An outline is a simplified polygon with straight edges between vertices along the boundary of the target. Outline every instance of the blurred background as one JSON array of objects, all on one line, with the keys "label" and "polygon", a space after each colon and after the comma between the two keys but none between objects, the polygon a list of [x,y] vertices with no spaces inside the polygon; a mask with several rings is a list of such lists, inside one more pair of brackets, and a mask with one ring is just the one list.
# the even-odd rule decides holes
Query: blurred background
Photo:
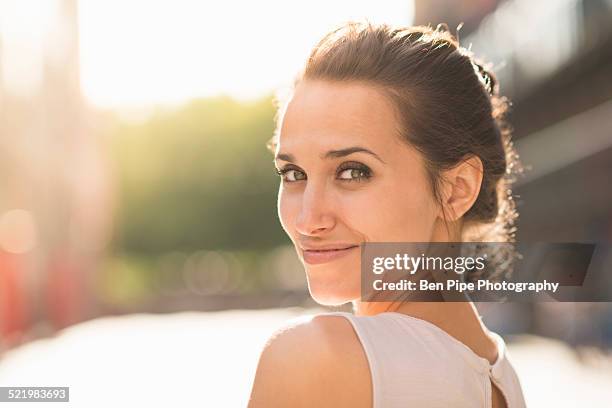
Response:
[{"label": "blurred background", "polygon": [[[612,238],[612,0],[452,0],[260,2],[17,0],[0,0],[0,385],[70,385],[72,402],[91,406],[96,384],[120,373],[139,390],[157,383],[171,391],[194,385],[179,405],[195,406],[241,378],[231,396],[218,394],[217,406],[244,406],[259,349],[269,334],[287,318],[323,310],[309,298],[304,273],[276,215],[277,176],[265,144],[274,130],[273,91],[288,85],[317,39],[339,22],[360,18],[403,25],[444,23],[460,37],[461,44],[493,63],[504,94],[513,101],[511,122],[518,151],[529,170],[515,189],[520,217],[517,239],[524,241],[565,242],[610,242]],[[573,406],[588,394],[593,407],[612,403],[612,308],[609,303],[543,303],[539,304],[479,304],[487,325],[507,337],[531,407],[553,402]],[[135,394],[126,386],[123,397]],[[155,366],[157,375],[144,372]]]}]

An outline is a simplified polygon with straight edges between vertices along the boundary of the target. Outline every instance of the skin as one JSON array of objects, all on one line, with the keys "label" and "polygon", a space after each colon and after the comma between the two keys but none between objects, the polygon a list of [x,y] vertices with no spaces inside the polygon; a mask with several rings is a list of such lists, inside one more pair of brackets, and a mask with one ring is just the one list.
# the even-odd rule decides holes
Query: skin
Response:
[{"label": "skin", "polygon": [[[356,315],[373,315],[388,311],[403,313],[431,322],[468,346],[477,354],[494,362],[497,357],[496,345],[471,302],[450,303],[446,302],[364,302],[360,300],[360,252],[357,246],[342,257],[321,264],[310,264],[304,260],[304,248],[329,244],[358,245],[363,242],[401,242],[460,241],[462,216],[475,202],[482,180],[482,164],[477,157],[469,157],[459,165],[443,174],[442,204],[434,199],[421,154],[399,137],[396,111],[381,89],[365,83],[304,80],[297,85],[283,117],[275,158],[276,167],[283,173],[278,198],[278,213],[283,228],[293,243],[305,269],[311,296],[322,305],[339,305],[351,302]],[[250,407],[298,406],[372,407],[372,391],[368,362],[358,339],[349,322],[341,316],[317,316],[311,319],[280,330],[269,340],[261,355],[249,403]],[[499,392],[495,392],[494,406],[502,406]],[[345,150],[354,147],[364,148],[370,152]]]}]

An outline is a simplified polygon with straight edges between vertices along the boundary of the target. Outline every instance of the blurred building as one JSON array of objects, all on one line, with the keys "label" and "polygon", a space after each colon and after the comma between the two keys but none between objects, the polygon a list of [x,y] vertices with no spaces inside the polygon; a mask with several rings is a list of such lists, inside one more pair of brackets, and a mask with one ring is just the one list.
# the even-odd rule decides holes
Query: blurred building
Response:
[{"label": "blurred building", "polygon": [[[0,349],[22,341],[26,333],[52,331],[83,319],[88,314],[89,290],[88,281],[107,233],[110,197],[102,159],[88,128],[88,113],[80,92],[78,46],[77,0],[39,2],[35,0],[18,1],[2,0],[0,4],[0,332]],[[41,322],[49,322],[46,328]]]}]

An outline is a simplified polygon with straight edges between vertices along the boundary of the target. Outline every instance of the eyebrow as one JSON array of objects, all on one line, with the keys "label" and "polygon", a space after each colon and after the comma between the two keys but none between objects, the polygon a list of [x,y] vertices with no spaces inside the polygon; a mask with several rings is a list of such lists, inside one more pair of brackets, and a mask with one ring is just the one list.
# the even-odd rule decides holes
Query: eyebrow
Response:
[{"label": "eyebrow", "polygon": [[[354,153],[361,152],[369,154],[373,156],[377,159],[383,163],[385,163],[377,154],[366,148],[358,146],[354,146],[350,147],[336,150],[331,150],[325,153],[321,158],[338,158],[347,156]],[[295,160],[294,156],[290,154],[286,153],[280,153],[275,157],[278,159],[290,162],[294,162]]]}]

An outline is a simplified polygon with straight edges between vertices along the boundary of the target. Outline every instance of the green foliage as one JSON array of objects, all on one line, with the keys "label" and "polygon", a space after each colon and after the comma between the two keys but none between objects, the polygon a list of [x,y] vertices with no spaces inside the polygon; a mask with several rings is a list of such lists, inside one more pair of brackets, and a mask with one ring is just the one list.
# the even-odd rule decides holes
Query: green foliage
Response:
[{"label": "green foliage", "polygon": [[176,111],[158,113],[144,123],[134,124],[119,122],[112,132],[111,157],[116,160],[116,177],[118,184],[118,207],[116,234],[114,242],[115,250],[123,252],[155,255],[177,250],[188,251],[207,249],[242,250],[266,250],[287,242],[276,215],[276,197],[278,186],[278,177],[274,172],[271,153],[266,150],[265,143],[272,136],[274,111],[271,97],[251,103],[241,103],[225,97],[195,101]]}]

